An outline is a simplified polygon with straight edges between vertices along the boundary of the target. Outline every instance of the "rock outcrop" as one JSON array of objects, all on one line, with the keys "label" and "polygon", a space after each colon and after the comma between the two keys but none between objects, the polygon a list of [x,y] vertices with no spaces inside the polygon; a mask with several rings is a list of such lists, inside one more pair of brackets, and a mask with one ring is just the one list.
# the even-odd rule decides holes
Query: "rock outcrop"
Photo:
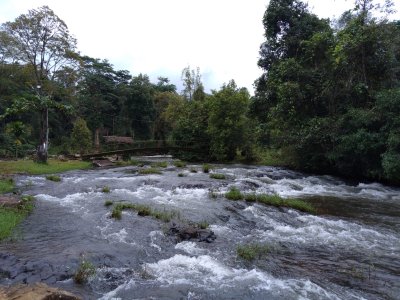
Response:
[{"label": "rock outcrop", "polygon": [[52,288],[45,284],[41,283],[37,283],[32,285],[25,285],[21,284],[15,285],[8,287],[0,287],[0,299],[3,300],[66,300],[81,300],[83,299],[73,294],[57,288]]}]

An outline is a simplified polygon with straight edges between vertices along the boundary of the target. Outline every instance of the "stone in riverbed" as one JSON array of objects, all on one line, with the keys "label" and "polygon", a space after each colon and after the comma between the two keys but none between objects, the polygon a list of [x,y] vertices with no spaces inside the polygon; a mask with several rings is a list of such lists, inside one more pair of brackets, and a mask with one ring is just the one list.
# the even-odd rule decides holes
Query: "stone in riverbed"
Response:
[{"label": "stone in riverbed", "polygon": [[37,283],[32,285],[21,285],[21,284],[8,287],[4,287],[0,288],[0,299],[5,300],[50,300],[54,299],[63,300],[81,300],[81,298],[71,293],[61,290],[61,289],[49,287],[48,285],[41,283]]},{"label": "stone in riverbed", "polygon": [[169,231],[170,235],[175,235],[180,243],[180,241],[185,241],[194,239],[200,242],[205,242],[209,243],[213,242],[216,238],[216,237],[213,231],[206,229],[200,229],[196,227],[191,225],[185,226],[180,226],[174,223],[170,228]]}]

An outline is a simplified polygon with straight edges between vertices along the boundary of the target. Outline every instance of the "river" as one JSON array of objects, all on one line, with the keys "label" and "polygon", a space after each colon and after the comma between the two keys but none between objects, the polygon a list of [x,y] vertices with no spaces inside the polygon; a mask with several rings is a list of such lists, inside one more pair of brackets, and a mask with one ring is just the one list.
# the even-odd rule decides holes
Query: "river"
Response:
[{"label": "river", "polygon": [[[400,189],[375,183],[350,183],[331,176],[316,176],[273,167],[237,165],[216,165],[212,172],[225,174],[227,179],[217,180],[202,172],[202,165],[189,165],[184,168],[177,168],[170,162],[169,167],[162,169],[162,174],[141,175],[136,172],[140,167],[132,166],[61,173],[62,182],[52,182],[41,176],[16,176],[16,183],[21,192],[36,196],[36,209],[19,227],[13,239],[0,244],[0,284],[4,285],[25,282],[45,282],[80,295],[85,299],[400,299]],[[169,233],[171,225],[149,216],[143,217],[132,211],[123,211],[121,221],[110,218],[111,208],[104,205],[106,200],[150,205],[153,209],[176,212],[181,222],[206,222],[217,238],[211,243],[194,239],[181,241]],[[276,193],[283,197],[297,197],[311,202],[318,208],[318,214],[313,215],[286,208],[277,208],[254,203],[226,200],[223,194],[234,186],[245,192],[260,193]],[[267,245],[270,250],[268,254],[250,261],[237,257],[237,246],[255,243]],[[82,260],[90,261],[97,269],[96,274],[84,285],[75,284],[71,278]],[[109,193],[101,192],[104,186],[111,188]],[[148,160],[166,160],[166,158],[148,158]]]}]

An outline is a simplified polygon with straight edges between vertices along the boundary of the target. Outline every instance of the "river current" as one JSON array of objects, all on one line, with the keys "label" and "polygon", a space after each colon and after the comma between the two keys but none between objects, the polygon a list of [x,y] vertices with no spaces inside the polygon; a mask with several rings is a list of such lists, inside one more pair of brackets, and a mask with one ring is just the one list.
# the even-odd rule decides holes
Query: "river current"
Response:
[{"label": "river current", "polygon": [[[22,193],[36,196],[36,209],[19,227],[13,239],[0,244],[0,285],[39,281],[71,291],[87,299],[400,299],[400,189],[375,183],[350,183],[331,176],[315,176],[281,168],[239,165],[216,165],[212,172],[226,175],[226,179],[217,180],[202,172],[202,165],[189,165],[183,169],[170,165],[159,174],[141,175],[135,172],[142,167],[133,166],[61,173],[62,182],[52,182],[41,176],[18,176],[15,181]],[[217,238],[211,243],[194,239],[181,241],[169,233],[170,225],[149,216],[143,217],[132,211],[123,211],[121,221],[110,218],[112,208],[104,206],[106,200],[148,205],[159,211],[174,211],[183,222],[208,223]],[[244,192],[278,194],[282,197],[301,198],[314,204],[319,214],[313,215],[286,208],[279,208],[241,201],[226,200],[223,195],[234,185]],[[250,261],[240,258],[237,254],[237,246],[255,243],[266,245],[271,249],[268,254]],[[96,274],[84,285],[74,284],[72,276],[82,260],[90,261],[96,268]],[[111,188],[109,193],[101,192],[104,186]],[[147,158],[151,160],[166,160],[166,158]]]}]

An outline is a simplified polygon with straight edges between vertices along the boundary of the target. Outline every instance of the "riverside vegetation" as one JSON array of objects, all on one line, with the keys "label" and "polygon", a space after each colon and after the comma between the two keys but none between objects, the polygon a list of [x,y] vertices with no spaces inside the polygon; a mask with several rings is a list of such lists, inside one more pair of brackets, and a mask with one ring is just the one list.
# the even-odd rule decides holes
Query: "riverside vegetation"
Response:
[{"label": "riverside vegetation", "polygon": [[[166,77],[159,77],[158,82],[151,82],[149,76],[142,74],[133,77],[127,70],[117,70],[105,59],[81,55],[76,48],[76,41],[69,33],[65,24],[46,6],[31,10],[13,21],[4,23],[0,33],[0,87],[2,94],[0,101],[0,156],[21,157],[36,147],[38,139],[42,141],[47,128],[28,124],[46,124],[43,112],[50,108],[50,154],[67,153],[85,153],[93,151],[93,135],[102,128],[120,136],[134,136],[138,140],[176,141],[177,147],[191,145],[192,153],[176,153],[187,160],[226,162],[256,162],[295,168],[320,173],[329,173],[400,184],[400,71],[400,21],[378,17],[378,10],[391,11],[390,1],[386,1],[386,6],[380,6],[372,0],[356,0],[353,9],[345,12],[336,20],[322,19],[312,13],[306,4],[299,0],[270,0],[263,18],[265,39],[260,48],[259,65],[264,73],[255,82],[254,96],[231,80],[208,94],[202,82],[200,70],[185,67],[181,76],[183,88],[181,92]],[[22,48],[35,55],[34,44],[49,45],[42,50],[57,62],[64,62],[51,69],[45,69],[46,63],[33,64],[26,57],[15,54]],[[47,24],[41,23],[44,15],[55,24],[59,24],[60,38],[47,43]],[[29,32],[42,33],[30,36],[32,43],[27,44],[20,37]],[[32,88],[32,82],[41,87],[40,91]],[[19,171],[30,171],[28,164]],[[165,168],[163,163],[153,168]],[[70,64],[80,66],[72,70]],[[38,63],[45,58],[37,57]],[[210,169],[205,164],[204,172]],[[185,164],[177,161],[176,166]]]}]

